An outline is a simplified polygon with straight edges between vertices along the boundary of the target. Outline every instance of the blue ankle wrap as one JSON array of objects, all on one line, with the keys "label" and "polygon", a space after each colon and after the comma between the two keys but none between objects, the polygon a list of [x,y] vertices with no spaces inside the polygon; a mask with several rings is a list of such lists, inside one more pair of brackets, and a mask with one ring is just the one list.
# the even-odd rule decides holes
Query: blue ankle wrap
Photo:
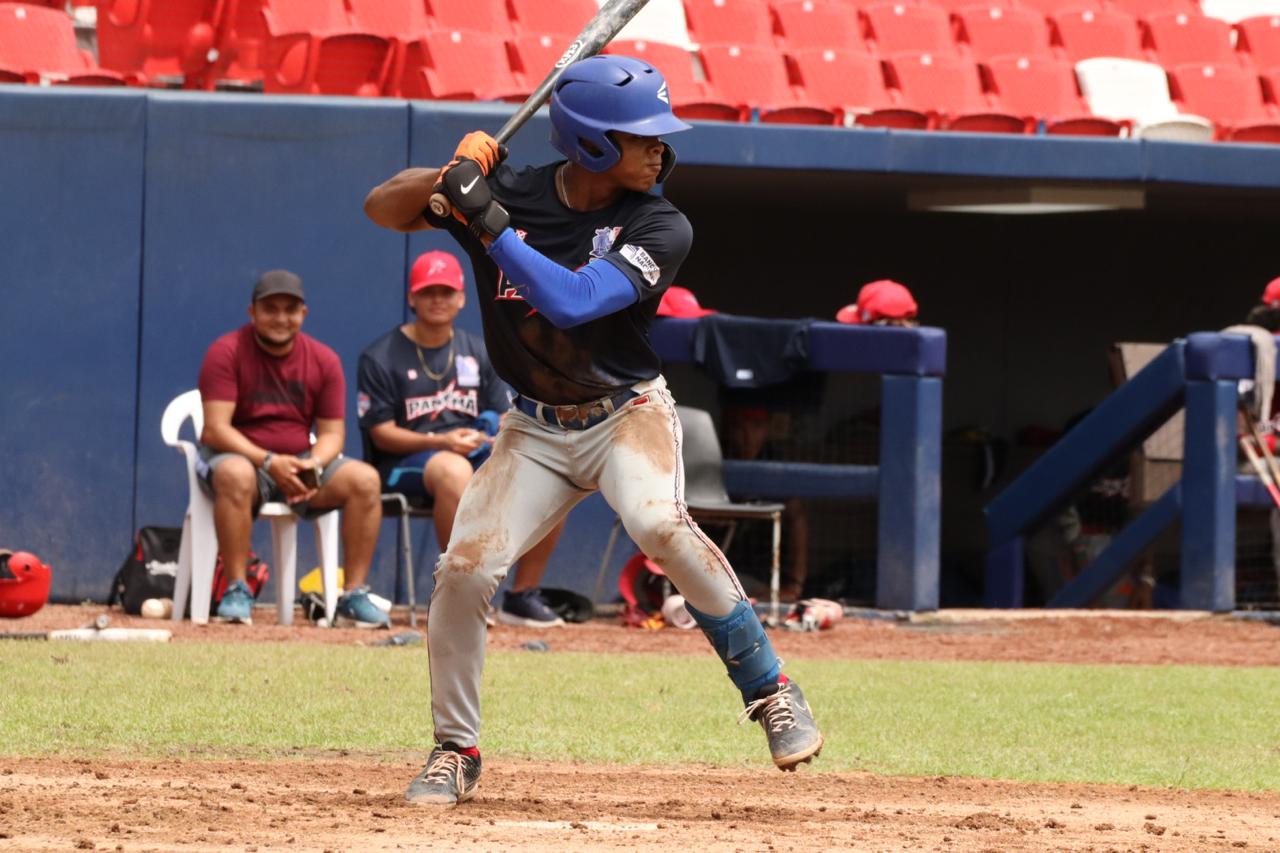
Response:
[{"label": "blue ankle wrap", "polygon": [[686,602],[686,608],[707,637],[726,666],[729,676],[748,702],[760,688],[777,681],[781,665],[757,615],[748,601],[738,601],[731,613],[723,617],[713,617],[700,612]]}]

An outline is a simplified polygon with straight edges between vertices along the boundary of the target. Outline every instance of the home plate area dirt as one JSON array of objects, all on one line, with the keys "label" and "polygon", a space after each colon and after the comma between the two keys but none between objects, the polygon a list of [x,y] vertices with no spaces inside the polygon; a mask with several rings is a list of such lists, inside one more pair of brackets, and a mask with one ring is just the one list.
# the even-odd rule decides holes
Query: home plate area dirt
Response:
[{"label": "home plate area dirt", "polygon": [[[1027,783],[948,777],[912,778],[821,771],[821,761],[794,774],[696,766],[643,768],[491,759],[475,799],[456,808],[432,809],[404,804],[402,793],[423,755],[293,754],[276,761],[152,760],[0,757],[0,850],[224,851],[562,850],[805,851],[849,850],[1008,851],[1280,851],[1280,792],[1187,791],[1126,786]],[[919,622],[850,619],[821,634],[777,634],[778,651],[786,657],[1156,663],[1280,666],[1280,628],[1269,624],[1207,617],[1065,616],[1017,619],[1007,614],[938,615]],[[529,639],[546,639],[555,650],[707,654],[705,641],[693,632],[625,630],[609,619],[545,632],[499,627],[491,633],[490,648],[516,648]],[[350,643],[369,639],[369,634],[272,625],[256,613],[254,628],[176,626],[174,642],[272,640]],[[32,630],[82,625],[102,608],[49,607],[23,627]],[[161,623],[112,615],[113,625],[158,627]]]}]

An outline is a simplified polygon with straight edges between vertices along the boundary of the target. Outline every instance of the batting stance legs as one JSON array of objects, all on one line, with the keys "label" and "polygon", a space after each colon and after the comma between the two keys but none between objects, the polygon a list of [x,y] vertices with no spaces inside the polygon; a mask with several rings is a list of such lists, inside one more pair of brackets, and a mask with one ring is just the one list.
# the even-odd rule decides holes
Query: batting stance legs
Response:
[{"label": "batting stance legs", "polygon": [[[787,770],[813,758],[823,743],[799,688],[780,674],[780,663],[725,557],[689,517],[684,503],[680,423],[661,377],[636,387],[638,395],[606,419],[582,431],[538,421],[516,409],[508,413],[489,462],[479,470],[462,496],[449,549],[438,561],[428,623],[433,715],[437,744],[473,755],[475,776],[457,787],[469,797],[478,776],[479,691],[485,645],[484,610],[510,565],[584,497],[598,489],[619,514],[629,534],[645,554],[662,566],[726,665],[748,708],[744,714],[763,723],[776,765]],[[415,796],[416,779],[407,796],[415,802],[433,802],[430,785],[418,786],[428,793]],[[418,778],[429,783],[430,764]]]}]

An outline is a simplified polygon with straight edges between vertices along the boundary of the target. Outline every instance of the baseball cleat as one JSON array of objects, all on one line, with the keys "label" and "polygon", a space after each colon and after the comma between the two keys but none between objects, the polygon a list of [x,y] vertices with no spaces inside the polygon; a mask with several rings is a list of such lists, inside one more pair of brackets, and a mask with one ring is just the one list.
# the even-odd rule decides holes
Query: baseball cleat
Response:
[{"label": "baseball cleat", "polygon": [[798,685],[788,680],[762,689],[755,700],[748,704],[738,718],[739,725],[749,720],[759,721],[766,734],[772,757],[776,766],[783,771],[794,771],[799,764],[811,762],[819,754],[824,742],[811,711]]},{"label": "baseball cleat", "polygon": [[248,625],[252,625],[252,608],[254,601],[254,596],[245,582],[241,581],[235,581],[228,585],[218,605],[216,613],[216,619],[223,622],[236,623]]},{"label": "baseball cleat", "polygon": [[456,751],[456,747],[451,742],[433,749],[426,766],[410,784],[405,795],[406,801],[416,804],[429,805],[454,805],[471,799],[478,784],[481,768],[481,760],[478,754],[473,757]]},{"label": "baseball cleat", "polygon": [[519,592],[509,591],[505,593],[502,607],[497,613],[497,620],[504,624],[523,627],[542,628],[564,626],[564,620],[551,610],[543,600],[537,587]]},{"label": "baseball cleat", "polygon": [[338,627],[353,627],[367,629],[386,629],[390,627],[390,617],[377,607],[370,598],[368,586],[360,586],[346,592],[338,599],[335,610],[335,622]]}]

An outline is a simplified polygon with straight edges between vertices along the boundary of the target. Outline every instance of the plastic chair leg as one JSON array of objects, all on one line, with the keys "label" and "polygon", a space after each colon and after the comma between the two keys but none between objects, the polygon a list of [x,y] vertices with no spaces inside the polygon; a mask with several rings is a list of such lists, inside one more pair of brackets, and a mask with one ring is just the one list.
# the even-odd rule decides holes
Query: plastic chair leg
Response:
[{"label": "plastic chair leg", "polygon": [[780,555],[781,533],[781,513],[774,513],[772,517],[773,521],[772,536],[771,567],[770,588],[771,606],[769,624],[775,627],[779,624]]},{"label": "plastic chair leg", "polygon": [[607,543],[600,565],[594,587],[592,599],[593,605],[599,604],[602,591],[603,582],[616,541],[621,524],[620,516],[615,515]]},{"label": "plastic chair leg", "polygon": [[192,565],[192,524],[190,511],[184,517],[181,536],[177,571],[175,577],[175,586],[172,612],[171,617],[172,621],[181,621],[184,617],[190,597]]},{"label": "plastic chair leg", "polygon": [[205,501],[207,506],[196,505],[190,514],[191,528],[190,614],[192,623],[205,624],[209,621],[214,572],[217,559],[217,540],[211,501]]},{"label": "plastic chair leg", "polygon": [[276,563],[277,579],[276,589],[277,593],[278,622],[282,625],[292,625],[294,611],[294,590],[296,586],[297,551],[297,520],[292,517],[272,517],[271,522],[272,528],[273,556]]},{"label": "plastic chair leg", "polygon": [[339,512],[335,510],[322,515],[315,520],[315,532],[317,549],[320,561],[326,625],[333,626],[337,600],[340,593],[337,576],[339,540]]}]

